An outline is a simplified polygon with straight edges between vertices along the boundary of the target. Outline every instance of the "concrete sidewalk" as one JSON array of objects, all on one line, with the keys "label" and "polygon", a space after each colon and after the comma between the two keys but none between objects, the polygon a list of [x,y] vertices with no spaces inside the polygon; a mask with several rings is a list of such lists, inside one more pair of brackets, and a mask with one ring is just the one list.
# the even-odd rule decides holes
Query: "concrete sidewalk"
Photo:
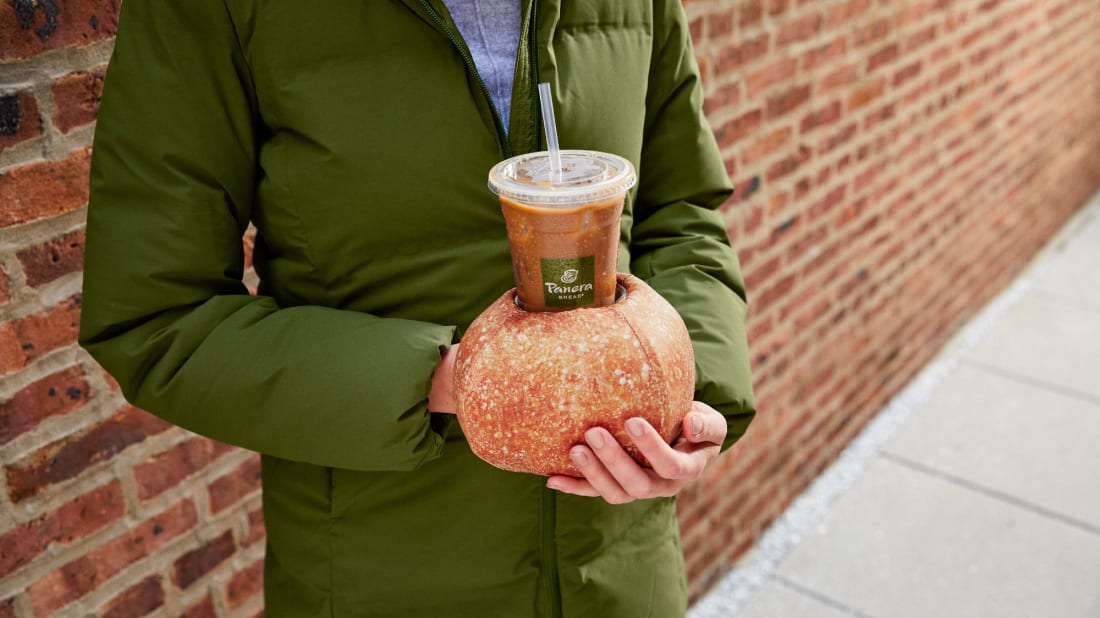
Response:
[{"label": "concrete sidewalk", "polygon": [[1100,193],[1061,232],[1016,282],[964,328],[928,368],[870,424],[837,461],[775,524],[742,563],[690,612],[690,618],[831,618],[846,616],[885,618],[991,617],[1100,618]]}]

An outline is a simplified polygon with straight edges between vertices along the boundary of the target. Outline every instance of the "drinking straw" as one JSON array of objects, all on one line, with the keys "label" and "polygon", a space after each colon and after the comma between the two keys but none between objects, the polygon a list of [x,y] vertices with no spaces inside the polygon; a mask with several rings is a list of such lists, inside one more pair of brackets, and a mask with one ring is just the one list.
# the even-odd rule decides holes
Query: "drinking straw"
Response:
[{"label": "drinking straw", "polygon": [[552,98],[549,82],[541,82],[538,86],[544,130],[548,148],[551,167],[555,180],[560,182],[562,173],[562,166]]}]

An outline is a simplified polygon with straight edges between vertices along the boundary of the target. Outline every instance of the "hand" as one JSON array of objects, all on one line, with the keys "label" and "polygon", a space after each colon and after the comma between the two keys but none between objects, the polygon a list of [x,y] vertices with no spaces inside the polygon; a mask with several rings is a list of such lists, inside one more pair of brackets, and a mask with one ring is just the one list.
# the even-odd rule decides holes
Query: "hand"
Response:
[{"label": "hand", "polygon": [[431,388],[428,398],[428,411],[435,413],[443,413],[452,414],[456,413],[456,408],[453,387],[455,362],[460,345],[456,343],[447,349],[443,354],[440,361],[432,375]]},{"label": "hand", "polygon": [[726,420],[719,412],[702,402],[693,402],[692,408],[684,418],[680,435],[672,446],[666,444],[658,432],[645,420],[636,417],[626,421],[627,431],[633,442],[649,461],[653,468],[643,468],[628,454],[606,429],[597,426],[585,432],[586,444],[572,447],[569,454],[585,478],[558,475],[548,478],[547,485],[551,489],[582,496],[601,497],[610,504],[623,504],[634,500],[675,495],[687,484],[699,478],[708,464],[717,457],[727,432]]}]

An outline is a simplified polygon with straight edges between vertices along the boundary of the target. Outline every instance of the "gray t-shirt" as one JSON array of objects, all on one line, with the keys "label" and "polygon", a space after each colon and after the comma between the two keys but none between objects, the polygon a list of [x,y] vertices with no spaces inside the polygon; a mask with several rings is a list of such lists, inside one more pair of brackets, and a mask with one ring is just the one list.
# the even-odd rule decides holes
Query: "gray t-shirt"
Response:
[{"label": "gray t-shirt", "polygon": [[521,12],[519,0],[443,0],[472,55],[479,74],[484,82],[501,117],[506,131],[509,123],[511,95],[519,35]]}]

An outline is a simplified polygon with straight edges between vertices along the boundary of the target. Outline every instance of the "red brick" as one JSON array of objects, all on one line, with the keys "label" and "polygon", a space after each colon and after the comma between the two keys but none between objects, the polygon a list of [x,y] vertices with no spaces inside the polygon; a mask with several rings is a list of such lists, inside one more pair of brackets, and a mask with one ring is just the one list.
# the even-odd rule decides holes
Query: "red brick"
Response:
[{"label": "red brick", "polygon": [[927,13],[930,7],[928,2],[917,2],[917,3],[902,7],[898,10],[896,18],[896,24],[898,28],[920,21]]},{"label": "red brick", "polygon": [[862,27],[856,29],[853,35],[853,42],[856,47],[861,47],[881,40],[887,36],[890,32],[890,19],[885,17],[874,21]]},{"label": "red brick", "polygon": [[212,598],[206,595],[202,600],[188,608],[180,618],[216,618],[216,614]]},{"label": "red brick", "polygon": [[860,87],[853,91],[849,99],[849,111],[854,110],[867,105],[883,95],[885,88],[886,82],[885,78],[879,78]]},{"label": "red brick", "polygon": [[74,296],[49,310],[18,319],[12,322],[0,323],[0,376],[22,368],[53,350],[75,343],[79,326],[80,296]]},{"label": "red brick", "polygon": [[31,90],[24,90],[16,93],[0,96],[0,153],[6,148],[38,136],[42,133],[42,125],[36,99]]},{"label": "red brick", "polygon": [[259,491],[261,486],[261,469],[259,456],[254,455],[233,470],[211,483],[208,488],[211,512],[216,514],[254,492]]},{"label": "red brick", "polygon": [[121,593],[109,602],[100,615],[104,618],[138,618],[152,612],[164,604],[165,596],[160,575],[151,575],[132,587]]},{"label": "red brick", "polygon": [[[775,321],[770,315],[763,318],[755,317],[748,322],[748,327],[746,333],[748,342],[755,350],[757,342],[763,341],[775,327]],[[760,312],[756,302],[755,294],[756,290],[750,290],[750,304],[753,308],[753,316],[760,316]]]},{"label": "red brick", "polygon": [[845,55],[847,48],[847,43],[845,38],[842,36],[834,39],[830,42],[812,49],[802,56],[802,65],[804,70],[809,71],[829,63],[835,59]]},{"label": "red brick", "polygon": [[[10,285],[8,276],[0,267],[0,306],[1,306],[11,300],[10,291]],[[0,371],[0,375],[4,372]]]},{"label": "red brick", "polygon": [[248,513],[248,528],[245,541],[245,545],[250,545],[264,539],[266,535],[266,530],[264,517],[262,508],[258,508]]},{"label": "red brick", "polygon": [[[0,210],[0,228],[72,211],[85,205],[88,200],[88,179],[90,167],[90,148],[83,148],[58,161],[48,161],[23,165],[0,173],[0,195],[5,195],[5,207]],[[4,3],[0,8],[0,15],[4,12],[9,5]]]},{"label": "red brick", "polygon": [[763,313],[769,307],[790,293],[794,286],[796,278],[796,274],[787,274],[777,280],[774,284],[767,288],[756,297],[749,299],[756,312]]},{"label": "red brick", "polygon": [[893,82],[893,86],[897,87],[914,78],[920,74],[922,67],[922,63],[917,61],[903,67],[894,74]]},{"label": "red brick", "polygon": [[776,41],[777,45],[783,45],[795,42],[804,41],[813,37],[817,34],[821,26],[822,18],[820,14],[815,13],[794,19],[785,23],[779,28]]},{"label": "red brick", "polygon": [[739,20],[740,26],[744,28],[759,24],[762,20],[763,16],[763,5],[762,0],[745,0],[741,3]]},{"label": "red brick", "polygon": [[748,134],[754,131],[760,126],[763,116],[763,110],[757,109],[745,113],[738,117],[724,124],[718,128],[715,135],[720,146],[725,147],[735,144]]},{"label": "red brick", "polygon": [[13,464],[9,464],[6,471],[9,494],[13,502],[19,502],[35,495],[46,486],[76,477],[90,466],[106,461],[129,446],[141,442],[147,437],[167,430],[171,425],[137,408],[128,406],[109,419],[81,433],[61,439],[44,447]]},{"label": "red brick", "polygon": [[937,75],[937,85],[942,86],[954,81],[961,73],[963,68],[962,64],[958,62],[954,62],[941,69]]},{"label": "red brick", "polygon": [[818,220],[832,210],[837,205],[843,202],[846,195],[846,185],[841,185],[831,191],[812,205],[808,210],[811,223]]},{"label": "red brick", "polygon": [[59,2],[18,3],[30,7],[26,22],[13,3],[0,3],[0,31],[6,34],[0,40],[0,60],[23,58],[35,55],[43,51],[71,46],[85,46],[95,41],[113,36],[116,32],[120,0],[72,0]]},{"label": "red brick", "polygon": [[80,271],[83,266],[85,238],[85,229],[80,229],[36,246],[19,251],[17,256],[23,267],[28,285],[35,287],[48,283],[67,274]]},{"label": "red brick", "polygon": [[811,85],[803,85],[801,86],[795,86],[781,93],[768,98],[766,108],[768,121],[781,116],[799,107],[809,99],[811,94]]},{"label": "red brick", "polygon": [[907,37],[906,37],[904,46],[906,53],[914,51],[934,41],[936,36],[936,26],[934,25],[923,29]]},{"label": "red brick", "polygon": [[781,257],[776,256],[750,269],[746,269],[745,276],[745,284],[747,289],[753,290],[757,289],[768,280],[772,278],[779,270],[782,264]]},{"label": "red brick", "polygon": [[740,104],[740,83],[736,82],[719,88],[707,96],[704,102],[704,108],[705,114],[709,116],[720,110],[734,109]]},{"label": "red brick", "polygon": [[776,245],[780,239],[793,234],[799,230],[801,226],[801,215],[795,215],[788,218],[778,225],[773,228],[771,235],[771,244]]},{"label": "red brick", "polygon": [[51,416],[66,414],[78,409],[89,400],[89,387],[81,367],[71,367],[36,381],[17,392],[12,398],[0,403],[0,446],[36,426],[44,419]]},{"label": "red brick", "polygon": [[262,592],[264,568],[263,559],[255,561],[247,568],[234,574],[225,585],[224,591],[227,605],[230,610],[235,610],[249,600]]},{"label": "red brick", "polygon": [[785,127],[773,131],[761,138],[745,149],[742,155],[742,160],[746,165],[750,165],[764,157],[775,152],[790,142],[793,132],[791,128]]},{"label": "red brick", "polygon": [[892,43],[871,54],[868,58],[868,72],[872,72],[877,68],[892,61],[898,57],[898,44]]},{"label": "red brick", "polygon": [[745,234],[752,234],[763,223],[763,208],[759,206],[751,206],[744,218],[743,224]]},{"label": "red brick", "polygon": [[704,32],[705,26],[703,17],[695,17],[689,23],[689,36],[697,47],[704,39]]},{"label": "red brick", "polygon": [[234,553],[235,549],[231,531],[226,531],[221,535],[197,548],[184,554],[173,563],[173,582],[179,587],[185,589],[227,559]]},{"label": "red brick", "polygon": [[819,109],[811,111],[802,119],[800,127],[803,134],[822,126],[827,126],[834,123],[840,119],[842,110],[839,100],[833,102]]},{"label": "red brick", "polygon": [[871,0],[851,0],[835,5],[829,8],[826,14],[826,27],[832,29],[852,21],[865,12],[871,7]]},{"label": "red brick", "polygon": [[722,74],[733,72],[756,59],[762,57],[767,53],[769,46],[769,34],[765,32],[751,37],[747,37],[740,43],[727,45],[720,48],[717,55],[717,73]]},{"label": "red brick", "polygon": [[19,339],[14,327],[11,322],[5,323],[0,321],[0,377],[23,367],[26,363],[26,358]]},{"label": "red brick", "polygon": [[718,12],[707,15],[706,20],[708,37],[711,39],[727,35],[733,32],[736,22],[734,9]]},{"label": "red brick", "polygon": [[789,6],[789,0],[769,0],[767,7],[767,11],[768,15],[774,17],[779,15],[786,11]]},{"label": "red brick", "polygon": [[747,199],[757,192],[761,185],[761,180],[759,176],[754,176],[738,182],[735,185],[734,197],[739,200],[743,200]]},{"label": "red brick", "polygon": [[[816,246],[822,243],[828,236],[828,230],[824,227],[818,227],[807,232],[793,242],[787,250],[787,257],[790,262],[794,262],[800,259],[806,255]],[[816,290],[812,293],[818,293]]]},{"label": "red brick", "polygon": [[797,66],[796,60],[792,58],[783,58],[749,74],[746,82],[747,88],[747,95],[750,99],[754,98],[763,90],[787,80],[794,76]]},{"label": "red brick", "polygon": [[977,27],[964,36],[959,42],[959,46],[964,49],[969,47],[982,39],[990,29],[990,25],[983,27]]},{"label": "red brick", "polygon": [[823,140],[819,148],[819,154],[825,154],[846,143],[856,134],[858,126],[856,123],[851,123],[829,137]]},{"label": "red brick", "polygon": [[824,76],[820,82],[820,92],[823,93],[854,83],[859,79],[860,73],[859,66],[852,64],[840,67]]},{"label": "red brick", "polygon": [[67,544],[84,537],[118,520],[123,516],[125,507],[119,483],[115,481],[87,493],[63,505],[51,514],[43,515],[32,521],[19,525],[0,536],[0,577],[5,577],[21,568],[43,552],[50,545],[56,543]]},{"label": "red brick", "polygon": [[769,166],[765,176],[766,180],[770,182],[780,179],[798,170],[812,155],[812,151],[809,147],[801,146],[797,152]]},{"label": "red brick", "polygon": [[202,437],[194,437],[163,452],[152,456],[145,462],[135,466],[133,474],[138,490],[138,497],[143,501],[150,499],[177,485],[186,478],[199,471],[223,454],[231,451],[234,447]]},{"label": "red brick", "polygon": [[16,615],[14,605],[15,598],[13,597],[0,602],[0,618],[16,618]]},{"label": "red brick", "polygon": [[35,616],[45,616],[81,597],[143,557],[150,555],[169,541],[192,529],[197,522],[197,511],[190,499],[180,502],[141,524],[131,531],[96,548],[84,555],[51,572],[29,588],[27,592]]},{"label": "red brick", "polygon": [[52,88],[56,109],[54,116],[54,124],[63,132],[67,132],[74,128],[95,121],[102,93],[103,80],[106,67],[104,66],[88,71],[80,71],[71,73],[55,81]]},{"label": "red brick", "polygon": [[893,103],[885,105],[866,116],[864,123],[865,130],[870,130],[879,124],[894,117],[896,105]]}]

